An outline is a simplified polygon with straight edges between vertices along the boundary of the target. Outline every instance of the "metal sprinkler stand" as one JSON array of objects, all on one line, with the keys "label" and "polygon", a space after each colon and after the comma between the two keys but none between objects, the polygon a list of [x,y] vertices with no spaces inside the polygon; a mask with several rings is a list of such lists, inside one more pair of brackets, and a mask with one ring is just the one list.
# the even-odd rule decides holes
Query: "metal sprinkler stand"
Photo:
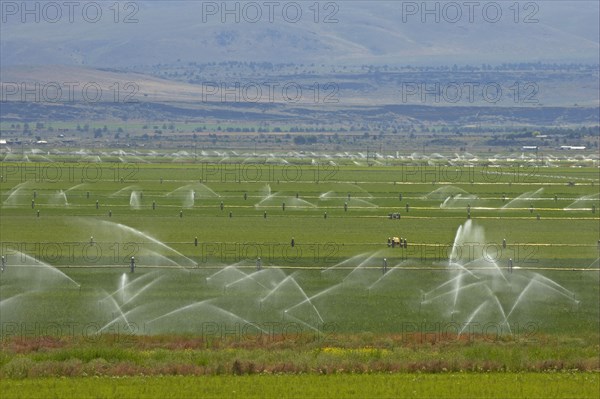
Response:
[{"label": "metal sprinkler stand", "polygon": [[133,273],[134,273],[135,269],[135,258],[132,256],[130,260],[130,272]]}]

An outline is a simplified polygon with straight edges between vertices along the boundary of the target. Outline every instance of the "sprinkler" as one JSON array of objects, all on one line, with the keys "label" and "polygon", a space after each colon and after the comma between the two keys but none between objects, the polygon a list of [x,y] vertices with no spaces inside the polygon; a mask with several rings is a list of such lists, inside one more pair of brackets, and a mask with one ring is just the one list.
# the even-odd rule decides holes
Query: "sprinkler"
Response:
[{"label": "sprinkler", "polygon": [[513,262],[512,258],[509,258],[508,265],[508,269],[509,273],[512,273],[513,269]]},{"label": "sprinkler", "polygon": [[348,206],[347,202],[344,202],[344,211],[347,212]]},{"label": "sprinkler", "polygon": [[295,241],[294,237],[292,237],[291,242],[291,247],[293,248],[295,245]]},{"label": "sprinkler", "polygon": [[265,210],[263,215],[264,219],[268,218],[267,217],[267,213]]},{"label": "sprinkler", "polygon": [[130,272],[133,273],[134,273],[135,269],[135,258],[132,256],[130,260]]},{"label": "sprinkler", "polygon": [[402,193],[400,193],[399,196],[399,201],[402,201],[403,197]]},{"label": "sprinkler", "polygon": [[407,203],[405,207],[407,213],[408,211],[409,213],[409,209],[410,207],[408,203]]},{"label": "sprinkler", "polygon": [[232,213],[230,210],[229,214],[229,218],[232,218]]},{"label": "sprinkler", "polygon": [[37,216],[39,219],[40,215],[40,210],[37,210]]},{"label": "sprinkler", "polygon": [[180,210],[179,217],[182,218],[183,216],[183,212],[184,211]]},{"label": "sprinkler", "polygon": [[247,200],[247,193],[244,193],[244,200]]},{"label": "sprinkler", "polygon": [[94,245],[94,239],[92,235],[90,238],[90,245]]},{"label": "sprinkler", "polygon": [[327,212],[325,212],[324,215],[324,219],[327,219]]},{"label": "sprinkler", "polygon": [[262,268],[262,262],[260,257],[258,257],[256,261],[256,268],[259,272]]},{"label": "sprinkler", "polygon": [[285,205],[286,207],[285,203],[286,202],[282,203],[282,211],[285,211]]},{"label": "sprinkler", "polygon": [[224,209],[224,204],[222,200],[220,203],[220,210],[223,211]]},{"label": "sprinkler", "polygon": [[155,210],[156,208],[156,203],[154,200],[152,204],[152,209]]},{"label": "sprinkler", "polygon": [[503,249],[506,249],[506,239],[503,239],[502,241],[502,245]]},{"label": "sprinkler", "polygon": [[98,208],[99,210],[99,202],[97,199],[95,205],[97,210]]},{"label": "sprinkler", "polygon": [[31,203],[31,208],[33,209],[35,206],[35,200],[32,200]]},{"label": "sprinkler", "polygon": [[385,273],[386,275],[388,266],[387,262],[387,258],[384,258],[383,260],[383,264],[382,271],[384,275]]},{"label": "sprinkler", "polygon": [[198,244],[198,239],[196,236],[194,240],[194,244],[197,248]]},{"label": "sprinkler", "polygon": [[1,257],[0,272],[4,272],[6,268],[6,261],[5,256],[3,256]]},{"label": "sprinkler", "polygon": [[299,197],[299,193],[296,193],[296,199],[300,198]]},{"label": "sprinkler", "polygon": [[88,200],[90,196],[90,192],[88,190],[86,193],[86,197]]},{"label": "sprinkler", "polygon": [[110,217],[112,217],[112,212],[110,209],[108,215]]},{"label": "sprinkler", "polygon": [[37,198],[37,191],[34,191],[33,193],[33,197],[34,199]]}]

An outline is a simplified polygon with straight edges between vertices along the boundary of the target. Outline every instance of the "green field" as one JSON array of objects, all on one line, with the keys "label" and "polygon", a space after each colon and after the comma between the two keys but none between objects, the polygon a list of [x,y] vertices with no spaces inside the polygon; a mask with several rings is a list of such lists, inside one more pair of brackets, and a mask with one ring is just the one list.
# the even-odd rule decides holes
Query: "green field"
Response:
[{"label": "green field", "polygon": [[[124,153],[112,155],[114,162],[92,162],[90,156],[48,155],[36,162],[1,162],[1,244],[6,263],[0,278],[0,320],[3,345],[0,374],[11,379],[2,390],[61,384],[54,380],[13,381],[18,378],[99,375],[184,374],[318,373],[323,370],[336,373],[589,370],[598,372],[600,201],[598,167],[581,165],[581,159],[557,162],[554,168],[520,160],[445,162],[436,158],[407,162],[396,159],[313,161],[282,155],[263,159],[168,156],[157,154],[141,157]],[[495,386],[520,377],[533,382],[520,386],[527,391],[496,393],[500,397],[586,396],[591,391],[577,381],[586,379],[597,386],[597,374],[491,374],[488,395],[493,397]],[[471,390],[453,391],[453,378],[471,380],[480,374],[416,375],[393,374],[394,387],[403,386],[402,379],[424,378],[424,385],[412,394],[425,397],[438,383],[450,397],[475,395]],[[110,379],[95,380],[100,397],[116,393]],[[330,380],[338,389],[354,376],[335,376]],[[381,384],[382,396],[408,396],[412,391],[392,392]],[[389,237],[406,238],[406,247],[388,246]],[[554,391],[542,381],[558,376],[561,388]],[[171,379],[160,379],[150,390],[168,389]],[[315,386],[312,375],[299,380],[299,386]],[[224,380],[210,379],[206,389],[217,389]],[[364,377],[376,387],[381,375]],[[135,272],[130,271],[131,257],[135,259]]]},{"label": "green field", "polygon": [[473,398],[477,397],[496,398],[536,398],[544,399],[568,397],[573,398],[597,398],[599,380],[597,374],[586,373],[582,374],[562,373],[534,374],[529,373],[517,374],[494,373],[490,374],[452,373],[448,374],[404,374],[336,375],[328,376],[298,375],[256,376],[238,377],[224,376],[207,378],[173,377],[149,378],[145,377],[80,379],[8,381],[0,382],[4,398],[46,398],[57,393],[61,396],[87,398],[132,397],[162,397],[167,398],[198,397],[209,398],[239,396],[250,398],[280,397],[285,398],[312,397],[360,398],[371,397],[404,397]]}]

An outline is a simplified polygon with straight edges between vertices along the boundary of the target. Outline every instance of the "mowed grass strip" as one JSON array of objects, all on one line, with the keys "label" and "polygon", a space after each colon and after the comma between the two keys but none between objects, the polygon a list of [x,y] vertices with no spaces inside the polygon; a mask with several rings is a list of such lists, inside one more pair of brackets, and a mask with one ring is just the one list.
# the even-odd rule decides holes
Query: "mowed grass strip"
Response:
[{"label": "mowed grass strip", "polygon": [[277,375],[190,377],[163,377],[91,378],[10,380],[0,381],[3,398],[40,398],[65,397],[92,398],[174,398],[193,397],[214,398],[229,397],[262,398],[395,398],[403,397],[424,398],[552,398],[597,398],[600,381],[600,375],[596,373],[454,373],[450,374],[392,374],[348,375]]}]

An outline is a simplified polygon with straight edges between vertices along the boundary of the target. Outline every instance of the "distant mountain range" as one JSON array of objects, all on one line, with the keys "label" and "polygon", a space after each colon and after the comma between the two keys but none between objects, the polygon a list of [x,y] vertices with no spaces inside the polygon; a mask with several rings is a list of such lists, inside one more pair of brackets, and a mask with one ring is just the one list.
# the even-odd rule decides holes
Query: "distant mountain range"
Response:
[{"label": "distant mountain range", "polygon": [[519,62],[597,63],[599,56],[599,1],[548,1],[526,2],[474,2],[479,6],[467,7],[468,2],[422,2],[364,1],[322,1],[316,7],[314,1],[274,2],[139,1],[126,3],[102,2],[77,2],[78,7],[70,10],[60,2],[50,2],[61,6],[61,10],[40,2],[32,15],[21,9],[23,2],[3,2],[0,35],[0,65],[68,65],[123,68],[176,62],[250,61],[341,64],[403,64],[420,65]]}]

